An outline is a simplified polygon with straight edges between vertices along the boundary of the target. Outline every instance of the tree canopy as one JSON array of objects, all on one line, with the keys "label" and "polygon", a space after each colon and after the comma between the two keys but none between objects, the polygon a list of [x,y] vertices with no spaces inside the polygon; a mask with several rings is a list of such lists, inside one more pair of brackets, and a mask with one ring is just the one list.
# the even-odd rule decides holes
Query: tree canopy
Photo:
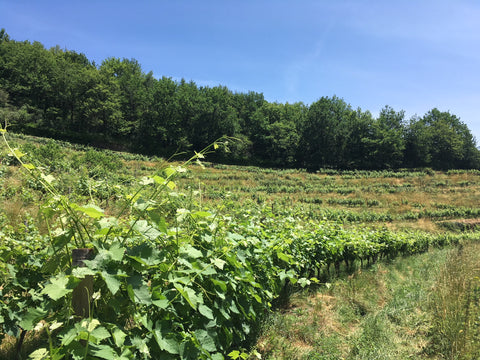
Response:
[{"label": "tree canopy", "polygon": [[169,77],[155,78],[151,72],[145,73],[136,59],[107,58],[98,65],[89,60],[84,54],[58,47],[46,49],[40,42],[14,41],[3,28],[0,32],[0,120],[8,123],[13,130],[30,134],[58,138],[97,146],[163,156],[186,150],[200,150],[223,135],[240,139],[232,144],[230,152],[215,154],[213,160],[219,161],[280,167],[301,167],[313,170],[326,167],[345,169],[375,169],[407,167],[430,167],[438,169],[465,168],[479,168],[480,157],[475,140],[467,126],[455,115],[434,108],[422,117],[405,118],[405,112],[385,106],[376,118],[368,111],[353,108],[341,98],[323,96],[311,105],[268,102],[260,92],[236,93],[223,86],[209,87],[199,86],[192,81],[176,81]]}]

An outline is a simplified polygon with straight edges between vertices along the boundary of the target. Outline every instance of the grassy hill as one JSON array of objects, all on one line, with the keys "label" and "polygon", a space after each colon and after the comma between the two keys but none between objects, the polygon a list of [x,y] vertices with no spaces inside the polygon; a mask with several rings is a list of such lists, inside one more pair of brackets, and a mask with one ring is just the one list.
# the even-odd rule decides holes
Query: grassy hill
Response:
[{"label": "grassy hill", "polygon": [[[452,353],[451,343],[466,356],[475,354],[476,325],[472,322],[476,314],[476,275],[471,240],[477,239],[478,202],[480,195],[480,170],[439,172],[426,169],[391,171],[337,171],[329,169],[314,172],[220,165],[206,162],[209,150],[193,156],[187,164],[125,153],[98,150],[51,140],[7,133],[8,147],[4,144],[0,152],[1,290],[4,297],[0,314],[5,322],[0,332],[7,336],[2,350],[10,357],[15,346],[28,355],[29,344],[40,342],[37,358],[58,353],[66,357],[81,350],[90,358],[146,356],[148,349],[167,358],[235,358],[242,357],[331,359],[336,358],[397,358]],[[80,329],[72,317],[71,300],[74,285],[88,273],[95,279],[94,289],[100,294],[93,310],[95,326]],[[451,307],[452,316],[463,315],[461,337],[442,340],[448,321],[440,323],[436,317],[454,302],[444,299],[445,309],[436,308],[435,296],[452,293],[447,275],[456,267],[466,281],[456,287],[460,308]],[[70,249],[80,246],[93,248],[97,257],[82,274],[70,266]],[[81,345],[93,332],[102,333],[85,350]],[[407,352],[407,342],[415,341],[413,351]],[[47,335],[51,342],[50,347],[43,345]],[[113,304],[123,310],[116,316]],[[137,342],[139,337],[145,338],[146,345]],[[460,244],[462,251],[449,248]],[[45,323],[52,329],[45,334]]]}]

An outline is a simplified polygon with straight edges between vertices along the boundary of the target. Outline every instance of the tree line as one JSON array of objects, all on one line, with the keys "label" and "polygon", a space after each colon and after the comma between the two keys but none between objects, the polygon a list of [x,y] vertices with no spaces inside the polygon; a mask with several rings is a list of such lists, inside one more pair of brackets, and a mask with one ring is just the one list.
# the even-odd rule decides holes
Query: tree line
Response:
[{"label": "tree line", "polygon": [[201,149],[224,135],[238,139],[230,143],[230,151],[213,154],[210,159],[225,162],[280,167],[359,169],[378,169],[408,167],[431,167],[437,169],[466,168],[479,168],[480,154],[470,130],[456,115],[433,108],[422,117],[416,116],[406,120],[405,112],[385,106],[377,117],[359,108],[355,109],[339,97],[323,97],[309,105],[299,102],[291,104],[266,101],[262,93],[252,92],[241,93],[233,92],[224,86],[199,86],[192,81],[176,81],[169,77],[155,78],[152,72],[145,73],[135,59],[107,58],[98,66],[83,54],[57,46],[47,50],[40,42],[15,41],[2,29],[0,33],[0,121],[9,123],[12,130],[40,136],[46,136],[104,147],[160,156],[169,156],[175,153]]}]

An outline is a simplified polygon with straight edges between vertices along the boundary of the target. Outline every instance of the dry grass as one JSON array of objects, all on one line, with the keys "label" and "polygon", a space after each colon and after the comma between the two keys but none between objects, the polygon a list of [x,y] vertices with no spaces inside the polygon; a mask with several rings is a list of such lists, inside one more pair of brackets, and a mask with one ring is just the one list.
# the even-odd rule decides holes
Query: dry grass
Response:
[{"label": "dry grass", "polygon": [[274,314],[257,343],[257,349],[264,359],[288,360],[305,359],[427,359],[425,351],[429,344],[430,324],[431,315],[427,311],[427,300],[434,287],[435,279],[450,252],[455,250],[444,249],[402,259],[398,259],[390,264],[376,264],[371,268],[357,271],[350,275],[334,279],[329,287],[323,287],[317,292],[296,294],[292,297],[290,305],[281,312]]}]

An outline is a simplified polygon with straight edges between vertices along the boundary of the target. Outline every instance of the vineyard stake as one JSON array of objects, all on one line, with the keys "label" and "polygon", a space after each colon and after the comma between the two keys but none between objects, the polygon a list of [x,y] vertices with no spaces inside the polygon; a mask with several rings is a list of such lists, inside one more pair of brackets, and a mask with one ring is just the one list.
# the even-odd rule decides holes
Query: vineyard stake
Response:
[{"label": "vineyard stake", "polygon": [[[72,296],[72,304],[75,314],[79,318],[90,318],[90,300],[92,296],[93,290],[93,275],[86,275],[77,286],[73,291]],[[77,267],[84,267],[85,265],[82,261],[92,259],[94,254],[94,250],[89,248],[83,248],[79,249],[72,249],[72,266]]]}]

